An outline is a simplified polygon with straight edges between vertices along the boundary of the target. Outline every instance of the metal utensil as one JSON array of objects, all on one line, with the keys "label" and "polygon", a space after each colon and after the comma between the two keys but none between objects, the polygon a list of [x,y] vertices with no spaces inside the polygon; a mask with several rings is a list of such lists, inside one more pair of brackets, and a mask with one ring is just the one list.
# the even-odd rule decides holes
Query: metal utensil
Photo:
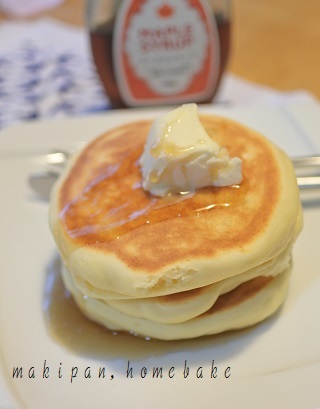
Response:
[{"label": "metal utensil", "polygon": [[37,193],[37,195],[44,199],[48,200],[50,197],[51,190],[59,175],[59,172],[52,171],[48,170],[50,171],[45,171],[29,175],[28,182],[33,191]]},{"label": "metal utensil", "polygon": [[[50,196],[51,189],[70,156],[69,152],[57,151],[58,152],[53,152],[46,155],[46,161],[50,168],[46,171],[35,173],[29,175],[28,182],[32,189],[42,198],[48,200]],[[312,156],[308,157],[297,157],[292,159],[296,172],[298,185],[301,190],[309,189],[315,189],[320,188],[320,156]]]},{"label": "metal utensil", "polygon": [[309,189],[320,188],[320,156],[310,156],[308,157],[297,157],[292,159],[293,164],[297,175],[297,179],[298,185],[300,189]]}]

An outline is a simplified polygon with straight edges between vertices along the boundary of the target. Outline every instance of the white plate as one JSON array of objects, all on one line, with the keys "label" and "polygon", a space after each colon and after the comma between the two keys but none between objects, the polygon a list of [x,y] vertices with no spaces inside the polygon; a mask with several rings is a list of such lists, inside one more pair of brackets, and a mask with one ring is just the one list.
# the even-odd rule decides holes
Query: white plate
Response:
[{"label": "white plate", "polygon": [[[53,307],[62,303],[52,296],[58,272],[57,254],[47,223],[47,203],[38,199],[26,184],[27,175],[44,167],[43,154],[55,148],[69,149],[79,145],[110,127],[135,119],[155,116],[153,111],[140,110],[113,112],[102,116],[42,123],[8,129],[0,135],[0,176],[1,190],[0,211],[1,223],[0,246],[0,355],[3,372],[17,406],[32,409],[107,407],[118,408],[214,408],[276,408],[287,409],[320,407],[319,377],[320,365],[320,276],[317,256],[319,252],[320,200],[304,203],[305,227],[294,249],[294,267],[289,293],[283,308],[270,319],[250,329],[195,341],[161,344],[138,340],[133,337],[108,336],[94,326],[80,326],[68,318],[73,305],[63,304],[63,312],[52,312]],[[285,106],[284,108],[257,107],[217,108],[206,106],[201,110],[230,116],[263,132],[294,157],[320,152],[320,108],[315,104]],[[163,378],[152,377],[153,367],[163,368]],[[23,378],[13,378],[13,367],[22,367]],[[212,360],[217,368],[217,378],[211,378]],[[106,368],[106,378],[99,377],[99,367]],[[128,360],[134,377],[127,378]],[[78,367],[78,373],[71,383],[72,370]],[[60,333],[59,337],[53,335],[53,324]],[[225,371],[229,366],[231,377],[225,378]],[[185,364],[189,369],[189,375],[185,378]],[[48,316],[53,323],[48,325]]]}]

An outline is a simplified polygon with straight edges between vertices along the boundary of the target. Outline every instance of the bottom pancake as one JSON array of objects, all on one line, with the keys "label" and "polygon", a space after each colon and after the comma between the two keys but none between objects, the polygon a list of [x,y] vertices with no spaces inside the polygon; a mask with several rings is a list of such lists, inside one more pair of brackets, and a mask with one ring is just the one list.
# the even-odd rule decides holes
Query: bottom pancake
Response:
[{"label": "bottom pancake", "polygon": [[80,310],[90,319],[104,326],[113,331],[124,331],[136,333],[140,336],[155,338],[165,340],[172,340],[194,338],[206,335],[211,335],[230,330],[238,329],[253,325],[263,320],[274,313],[282,304],[286,295],[291,270],[290,265],[281,273],[274,277],[261,276],[247,281],[228,293],[221,295],[210,309],[194,318],[183,322],[166,324],[128,315],[116,310],[102,300],[85,296],[77,289],[69,272],[63,267],[62,276],[66,287],[71,293]]}]

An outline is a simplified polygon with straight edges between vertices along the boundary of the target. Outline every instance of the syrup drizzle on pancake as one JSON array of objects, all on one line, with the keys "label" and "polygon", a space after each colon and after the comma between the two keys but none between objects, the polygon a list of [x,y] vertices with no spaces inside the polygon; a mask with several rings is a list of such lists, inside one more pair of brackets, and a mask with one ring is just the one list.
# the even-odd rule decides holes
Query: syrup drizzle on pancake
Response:
[{"label": "syrup drizzle on pancake", "polygon": [[214,210],[219,207],[227,207],[239,204],[244,198],[248,183],[244,180],[241,186],[237,185],[222,188],[214,187],[199,189],[196,193],[182,192],[178,195],[172,195],[165,197],[156,197],[144,191],[141,186],[141,178],[138,160],[141,153],[141,149],[128,153],[118,166],[108,164],[95,179],[88,185],[80,195],[66,205],[62,211],[61,216],[70,237],[84,239],[88,242],[107,242],[118,239],[129,231],[138,228],[143,225],[153,224],[179,217],[192,216],[201,217],[202,213]]},{"label": "syrup drizzle on pancake", "polygon": [[222,187],[212,187],[199,189],[193,194],[183,194],[161,198],[150,195],[142,189],[140,169],[138,163],[151,123],[150,121],[142,121],[121,126],[107,132],[94,140],[75,158],[61,183],[57,199],[57,214],[52,229],[57,240],[65,242],[59,250],[66,256],[78,248],[85,248],[118,258],[129,269],[149,274],[184,260],[214,258],[228,252],[241,249],[242,254],[259,236],[263,236],[281,197],[279,168],[272,145],[252,131],[224,118],[210,117],[201,117],[206,131],[221,146],[225,147],[232,157],[239,157],[243,159],[243,181],[240,186]]}]

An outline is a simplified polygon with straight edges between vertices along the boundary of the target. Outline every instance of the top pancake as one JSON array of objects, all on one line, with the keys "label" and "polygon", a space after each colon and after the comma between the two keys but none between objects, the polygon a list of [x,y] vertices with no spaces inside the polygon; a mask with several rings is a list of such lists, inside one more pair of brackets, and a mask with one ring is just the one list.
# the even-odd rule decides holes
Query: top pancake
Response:
[{"label": "top pancake", "polygon": [[240,186],[206,188],[197,190],[196,194],[158,198],[141,189],[141,177],[138,163],[151,123],[147,121],[130,123],[109,131],[92,142],[73,159],[53,190],[50,209],[50,222],[55,239],[67,267],[84,293],[101,298],[136,298],[163,295],[184,291],[210,284],[246,271],[272,259],[294,241],[300,226],[297,226],[301,211],[295,174],[290,160],[282,151],[256,132],[228,119],[210,116],[201,116],[201,121],[210,137],[228,149],[230,156],[239,156],[243,161],[243,181]]}]

